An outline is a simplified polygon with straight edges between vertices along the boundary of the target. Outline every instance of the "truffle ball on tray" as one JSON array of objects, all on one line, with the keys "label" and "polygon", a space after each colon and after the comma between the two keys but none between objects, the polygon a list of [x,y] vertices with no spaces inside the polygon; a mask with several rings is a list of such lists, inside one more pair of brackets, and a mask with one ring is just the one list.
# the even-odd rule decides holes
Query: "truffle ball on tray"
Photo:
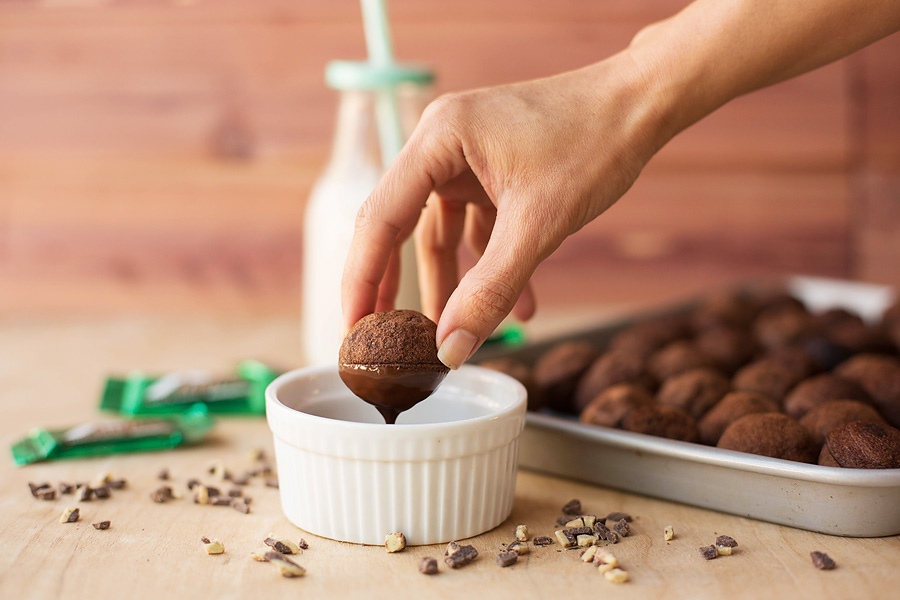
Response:
[{"label": "truffle ball on tray", "polygon": [[639,354],[623,350],[611,350],[598,357],[591,365],[578,383],[575,393],[575,405],[578,410],[582,410],[599,394],[611,386],[621,383],[634,383],[650,389],[653,384],[653,379],[646,374],[644,366],[644,360]]},{"label": "truffle ball on tray", "polygon": [[538,392],[532,374],[532,370],[524,363],[518,360],[507,357],[500,357],[482,362],[480,366],[500,372],[510,376],[519,381],[526,388],[527,396],[527,408],[531,411],[535,411],[540,410],[543,406],[543,401]]},{"label": "truffle ball on tray", "polygon": [[765,456],[808,463],[816,463],[818,450],[802,426],[795,420],[781,413],[758,413],[744,416],[732,423],[723,433],[717,444],[718,448],[734,450]]},{"label": "truffle ball on tray", "polygon": [[743,330],[727,326],[718,326],[709,328],[699,333],[695,339],[695,344],[700,351],[712,360],[716,367],[729,374],[733,374],[742,366],[751,361],[758,349],[754,338]]},{"label": "truffle ball on tray", "polygon": [[854,400],[862,402],[871,403],[869,396],[860,386],[853,382],[829,373],[825,373],[812,377],[800,382],[786,397],[784,401],[784,412],[795,419],[800,419],[810,410],[831,400]]},{"label": "truffle ball on tray", "polygon": [[856,421],[839,427],[828,434],[819,457],[819,464],[826,466],[838,466],[848,468],[873,469],[889,469],[900,468],[900,430],[886,424]]},{"label": "truffle ball on tray", "polygon": [[800,423],[808,433],[816,445],[820,447],[824,442],[828,433],[840,426],[851,422],[858,421],[884,423],[883,417],[869,404],[853,400],[831,400],[817,406],[808,412],[800,419]]},{"label": "truffle ball on tray", "polygon": [[548,350],[535,364],[532,373],[537,392],[543,400],[545,406],[561,412],[575,413],[574,396],[575,390],[582,376],[599,355],[599,351],[593,344],[581,341],[565,341],[557,344]]},{"label": "truffle ball on tray", "polygon": [[714,369],[703,367],[682,372],[666,380],[657,394],[657,399],[659,403],[678,407],[684,410],[694,418],[698,419],[717,403],[729,391],[731,386],[728,378],[718,371]]},{"label": "truffle ball on tray", "polygon": [[793,370],[778,360],[771,358],[764,358],[749,364],[739,370],[735,375],[732,381],[732,385],[735,390],[760,393],[780,402],[791,389],[804,378],[803,374]]},{"label": "truffle ball on tray", "polygon": [[622,425],[624,430],[677,440],[692,442],[697,442],[698,436],[696,422],[686,411],[673,406],[658,404],[649,404],[634,408],[624,419]]},{"label": "truffle ball on tray", "polygon": [[702,367],[713,367],[713,361],[698,349],[693,342],[685,340],[678,340],[663,347],[651,355],[647,364],[647,370],[657,381],[662,382],[671,377],[685,371]]},{"label": "truffle ball on tray", "polygon": [[786,307],[763,310],[753,323],[753,333],[759,343],[766,348],[775,348],[794,344],[814,332],[814,326],[812,318],[806,310]]},{"label": "truffle ball on tray", "polygon": [[631,411],[638,407],[653,404],[654,400],[648,391],[642,387],[632,384],[623,383],[609,387],[599,394],[585,407],[580,416],[580,421],[584,423],[609,427],[621,427],[624,419]]},{"label": "truffle ball on tray", "polygon": [[732,423],[745,415],[758,413],[779,412],[779,406],[775,401],[764,395],[752,392],[733,391],[727,394],[698,421],[698,427],[701,443],[709,445],[716,445],[725,429]]},{"label": "truffle ball on tray", "polygon": [[900,361],[891,357],[873,354],[862,354],[850,358],[835,369],[836,375],[859,385],[869,395],[873,404],[892,426],[900,426]]},{"label": "truffle ball on tray", "polygon": [[672,316],[664,318],[660,317],[638,322],[627,327],[612,338],[610,345],[610,350],[623,350],[632,354],[636,354],[645,359],[658,349],[676,340],[686,337],[689,331],[684,319]]}]

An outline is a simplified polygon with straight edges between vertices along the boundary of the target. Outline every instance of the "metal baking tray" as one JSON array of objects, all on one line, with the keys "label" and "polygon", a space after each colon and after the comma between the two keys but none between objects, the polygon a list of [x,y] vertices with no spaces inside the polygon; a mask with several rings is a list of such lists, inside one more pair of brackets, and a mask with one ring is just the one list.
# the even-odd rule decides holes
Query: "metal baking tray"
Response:
[{"label": "metal baking tray", "polygon": [[[793,462],[581,423],[571,416],[540,412],[529,413],[519,452],[520,467],[627,491],[756,519],[827,534],[851,537],[880,537],[900,534],[900,469],[880,470],[841,469]],[[815,312],[838,306],[855,311],[867,320],[877,320],[895,296],[891,288],[845,281],[794,276],[786,281],[787,288]],[[617,332],[647,317],[688,311],[696,302],[688,302],[511,351],[490,348],[476,356],[476,361],[503,355],[517,358],[530,364],[552,345],[562,340],[583,339],[604,346]]]}]

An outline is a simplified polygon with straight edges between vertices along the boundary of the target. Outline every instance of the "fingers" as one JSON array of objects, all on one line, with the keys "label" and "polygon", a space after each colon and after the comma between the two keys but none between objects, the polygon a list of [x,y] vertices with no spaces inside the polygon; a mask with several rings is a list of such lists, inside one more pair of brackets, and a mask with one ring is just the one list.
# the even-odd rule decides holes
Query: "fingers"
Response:
[{"label": "fingers", "polygon": [[534,227],[528,225],[526,219],[516,219],[512,222],[498,216],[489,240],[479,261],[462,279],[448,301],[438,325],[437,335],[439,351],[438,356],[444,364],[455,369],[465,362],[511,311],[519,298],[536,266],[543,256],[543,243],[538,239],[534,239]]},{"label": "fingers", "polygon": [[[397,245],[392,251],[381,283],[378,289],[375,312],[381,312],[395,309],[395,300],[399,288],[401,271],[401,250],[402,246]],[[401,242],[404,240],[400,239],[397,241]]]},{"label": "fingers", "polygon": [[[342,279],[342,301],[345,329],[352,327],[359,319],[375,310],[378,304],[391,305],[396,292],[399,262],[394,266],[392,255],[396,252],[399,258],[399,243],[413,231],[427,197],[436,184],[445,182],[462,170],[459,163],[466,165],[461,150],[444,138],[440,143],[429,142],[422,135],[410,141],[391,165],[357,215],[356,225]],[[390,275],[382,286],[389,264],[392,264]]]},{"label": "fingers", "polygon": [[458,270],[457,249],[462,237],[465,220],[465,204],[446,200],[433,194],[422,214],[416,233],[416,243],[422,312],[437,323],[444,307],[458,281]]}]

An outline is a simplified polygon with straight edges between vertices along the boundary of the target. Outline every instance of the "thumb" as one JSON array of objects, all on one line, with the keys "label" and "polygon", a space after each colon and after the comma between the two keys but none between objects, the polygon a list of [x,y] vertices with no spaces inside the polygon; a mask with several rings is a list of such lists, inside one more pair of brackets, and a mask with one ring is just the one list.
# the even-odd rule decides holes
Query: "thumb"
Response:
[{"label": "thumb", "polygon": [[451,369],[456,369],[470,357],[512,310],[541,258],[536,252],[538,244],[530,244],[520,231],[508,236],[499,216],[484,253],[474,267],[468,271],[450,297],[441,315],[437,331],[438,358]]}]

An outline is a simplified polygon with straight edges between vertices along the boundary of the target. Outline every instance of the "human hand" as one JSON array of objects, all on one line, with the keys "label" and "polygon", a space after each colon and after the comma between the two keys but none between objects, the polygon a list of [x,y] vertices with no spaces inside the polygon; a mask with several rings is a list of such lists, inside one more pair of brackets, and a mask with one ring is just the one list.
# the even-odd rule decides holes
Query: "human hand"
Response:
[{"label": "human hand", "polygon": [[[623,56],[619,55],[594,66],[541,80],[444,96],[429,106],[410,139],[360,211],[343,279],[343,306],[347,328],[370,312],[392,309],[398,285],[400,246],[418,224],[417,243],[423,312],[438,323],[437,338],[440,359],[454,369],[464,362],[510,312],[525,320],[534,312],[534,300],[528,282],[537,265],[553,252],[562,241],[608,208],[625,192],[660,144],[655,131],[657,120],[638,69]],[[457,247],[464,240],[479,262],[460,279],[457,262]]]}]

